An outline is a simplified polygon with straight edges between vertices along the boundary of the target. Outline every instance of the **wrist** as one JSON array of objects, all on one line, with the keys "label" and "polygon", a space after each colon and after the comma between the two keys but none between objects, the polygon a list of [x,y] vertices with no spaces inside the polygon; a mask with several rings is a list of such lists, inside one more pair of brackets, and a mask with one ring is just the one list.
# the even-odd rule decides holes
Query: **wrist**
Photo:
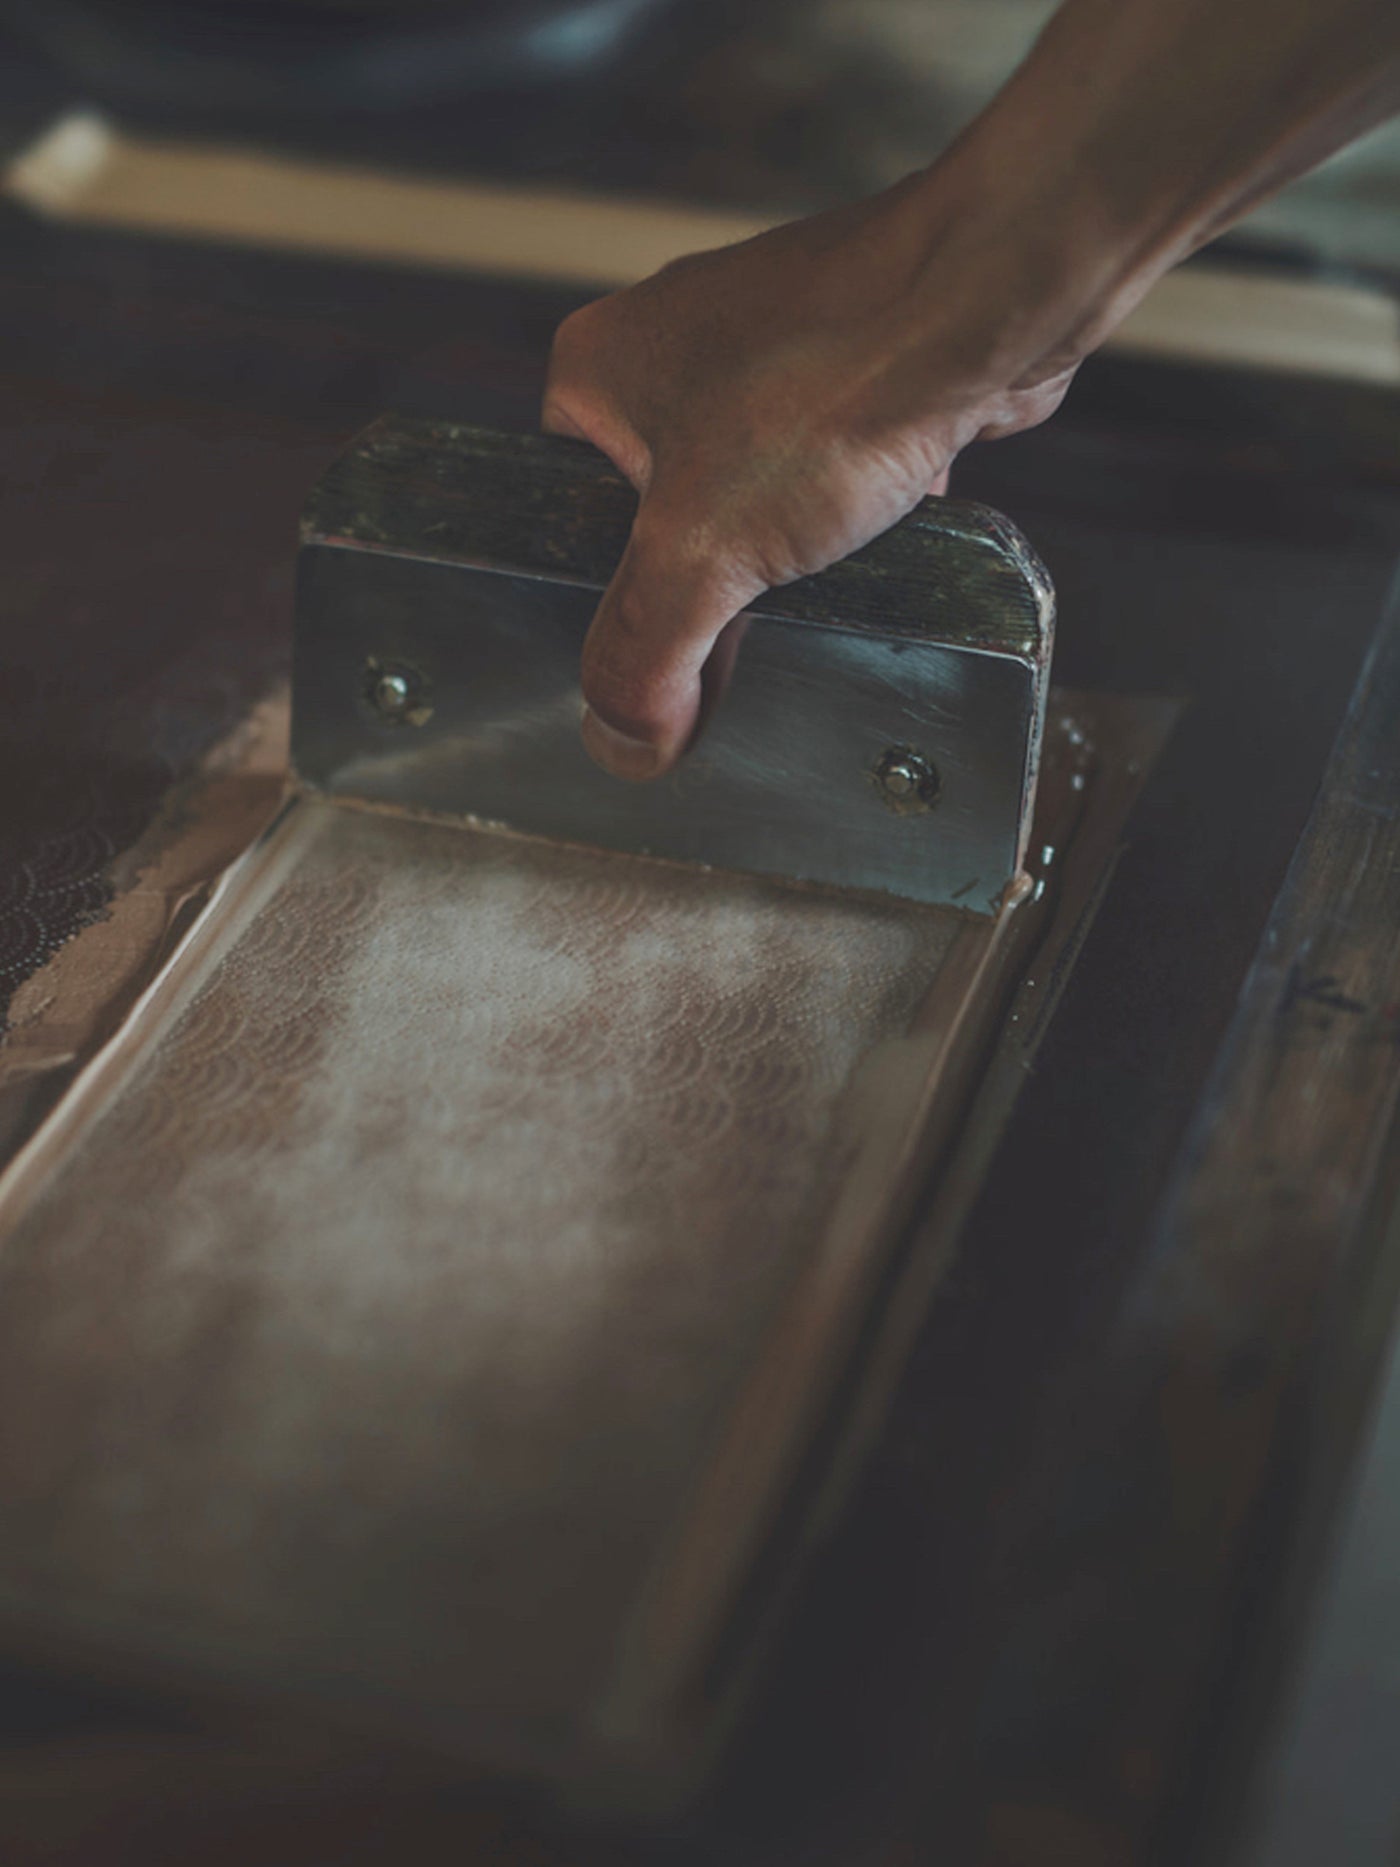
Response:
[{"label": "wrist", "polygon": [[1071,368],[1104,340],[1164,272],[1211,240],[1255,203],[1400,106],[1400,14],[1392,0],[1334,0],[1330,10],[1302,0],[1064,0],[1024,64],[955,145],[918,180],[931,220],[930,285],[961,263],[981,295],[1008,356],[1030,369]]},{"label": "wrist", "polygon": [[1017,160],[991,110],[939,162],[907,182],[901,209],[918,219],[922,242],[899,307],[900,347],[915,359],[942,399],[950,382],[962,382],[971,395],[1037,383],[1071,371],[1101,342],[1163,267],[1125,268],[1122,247],[1092,214],[1083,212],[1060,176],[1049,176],[1043,163]]}]

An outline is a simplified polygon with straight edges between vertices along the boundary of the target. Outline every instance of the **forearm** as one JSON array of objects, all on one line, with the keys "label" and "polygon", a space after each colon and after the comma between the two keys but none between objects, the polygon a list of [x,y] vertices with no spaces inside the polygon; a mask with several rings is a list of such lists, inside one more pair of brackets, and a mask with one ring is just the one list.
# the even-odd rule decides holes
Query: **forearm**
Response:
[{"label": "forearm", "polygon": [[910,188],[928,217],[929,294],[947,293],[951,263],[964,266],[968,307],[977,297],[1000,354],[983,362],[1016,378],[1070,367],[1101,342],[1161,273],[1211,239],[1262,198],[1400,108],[1400,0],[1066,0],[1023,66],[948,154]]},{"label": "forearm", "polygon": [[1169,266],[1193,251],[1266,194],[1400,107],[1400,0],[1066,0],[1024,66],[943,159],[884,194],[680,263],[629,291],[574,313],[555,342],[545,420],[605,448],[643,495],[626,553],[600,607],[584,653],[585,741],[599,762],[625,777],[650,778],[680,758],[701,716],[701,670],[725,626],[765,588],[814,572],[883,531],[933,489],[968,442],[1028,429],[1054,412],[1077,366]]}]

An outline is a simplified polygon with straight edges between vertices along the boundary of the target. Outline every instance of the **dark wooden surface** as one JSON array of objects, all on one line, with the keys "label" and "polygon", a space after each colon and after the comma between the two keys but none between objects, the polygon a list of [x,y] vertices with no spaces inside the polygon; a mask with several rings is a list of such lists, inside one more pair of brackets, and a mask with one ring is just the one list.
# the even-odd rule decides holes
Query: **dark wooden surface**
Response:
[{"label": "dark wooden surface", "polygon": [[[1128,1430],[1142,1317],[1182,1247],[1154,1237],[1154,1214],[1311,802],[1400,548],[1400,500],[1296,448],[1102,406],[1093,378],[1051,429],[970,457],[959,490],[1010,511],[1047,560],[1060,592],[1059,678],[1076,684],[1182,696],[1188,710],[1146,792],[1133,833],[857,1500],[817,1568],[716,1801],[682,1832],[647,1841],[649,1861],[1111,1863],[1200,1857],[1183,1821],[1221,1660],[1219,1605],[1240,1574],[1224,1548],[1196,1618],[1190,1586],[1178,1600],[1195,1644],[1154,1614],[1163,1558],[1152,1527],[1214,1509],[1231,1440],[1213,1406],[1186,1417],[1165,1464]],[[24,890],[48,862],[98,912],[107,850],[149,820],[166,785],[284,665],[296,515],[306,488],[354,430],[388,406],[459,420],[529,425],[561,296],[58,232],[0,216],[8,285],[0,300],[6,586],[0,632],[6,702],[5,887]],[[110,1729],[120,1707],[14,1675],[2,1709],[15,1736]],[[481,1838],[446,1796],[441,1842],[421,1842],[419,1858],[555,1858],[538,1842]],[[142,1857],[186,1859],[212,1843],[230,1804],[212,1791]],[[74,920],[30,894],[10,977],[32,970]],[[1257,1311],[1272,1282],[1259,1258],[1220,1294],[1241,1316]],[[354,1858],[396,1859],[393,1834],[360,1822]],[[291,1859],[345,1859],[312,1823]],[[1288,1425],[1278,1393],[1254,1417],[1260,1445]],[[112,1830],[65,1858],[114,1859]],[[1125,1747],[1125,1710],[1146,1715],[1144,1742]],[[99,835],[102,812],[125,796],[126,815]],[[1165,1354],[1177,1339],[1170,1309],[1159,1310]],[[325,1803],[311,1773],[294,1794]]]},{"label": "dark wooden surface", "polygon": [[[1009,1506],[1020,1537],[1013,1574],[1024,1597],[998,1631],[1028,1645],[1027,1607],[1055,1584],[1040,1631],[1059,1635],[1062,1676],[1037,1682],[1071,1734],[1093,1733],[1094,1779],[1047,1772],[1048,1727],[1031,1723],[1010,1746],[1001,1730],[970,1747],[977,1780],[969,1860],[1164,1858],[1202,1863],[1232,1860],[1238,1822],[1277,1725],[1278,1698],[1297,1659],[1316,1587],[1324,1576],[1399,1286],[1394,1140],[1400,1073],[1400,609],[1392,603],[1361,673],[1339,741],[1172,1177],[1092,1355],[1070,1371],[1033,1429],[1043,1490]],[[1362,1761],[1354,1773],[1400,1835],[1400,1792]],[[1338,1819],[1330,1859],[1370,1863],[1381,1854],[1349,1851]]]},{"label": "dark wooden surface", "polygon": [[[1227,1635],[1245,1597],[1269,1641],[1252,1656],[1255,1690],[1241,1702],[1270,1729],[1302,1637],[1312,1587],[1327,1563],[1331,1523],[1347,1493],[1400,1282],[1396,1248],[1395,1124],[1400,1100],[1400,600],[1393,600],[1359,680],[1339,740],[1191,1130],[1157,1229],[1163,1274],[1148,1283],[1136,1307],[1145,1421],[1167,1457],[1183,1421],[1213,1416],[1219,1436],[1215,1483],[1192,1514],[1160,1523],[1154,1555],[1163,1586],[1151,1610],[1165,1631],[1176,1628],[1183,1673],[1195,1647]],[[1221,1552],[1250,1534],[1251,1508],[1269,1492],[1267,1522],[1296,1521],[1293,1537],[1252,1536],[1232,1593],[1223,1585]],[[1369,1780],[1363,1763],[1350,1801],[1366,1800],[1400,1843],[1400,1786]],[[1246,1798],[1217,1762],[1212,1773],[1226,1813]],[[1344,1859],[1349,1810],[1332,1806],[1332,1833]],[[1395,1624],[1377,1618],[1373,1637],[1393,1644]],[[1313,1846],[1326,1846],[1321,1809],[1314,1810]],[[1312,1807],[1306,1788],[1293,1784],[1295,1807]],[[1365,1752],[1371,1741],[1364,1723],[1352,1739]],[[1305,1778],[1307,1752],[1290,1763]],[[1216,1596],[1215,1624],[1204,1609]]]}]

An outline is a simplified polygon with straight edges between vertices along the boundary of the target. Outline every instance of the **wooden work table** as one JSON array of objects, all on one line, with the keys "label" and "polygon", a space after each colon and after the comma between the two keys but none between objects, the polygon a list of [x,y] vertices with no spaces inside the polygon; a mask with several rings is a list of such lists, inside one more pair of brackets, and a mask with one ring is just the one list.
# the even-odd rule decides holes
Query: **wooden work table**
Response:
[{"label": "wooden work table", "polygon": [[[1260,1021],[1284,1016],[1282,1090],[1312,1081],[1311,1020],[1386,980],[1375,953],[1389,846],[1357,835],[1357,813],[1385,822],[1400,802],[1400,772],[1365,752],[1395,741],[1358,713],[1277,935],[1306,949],[1331,901],[1355,901],[1356,925],[1271,1002],[1221,1048],[1384,608],[1400,543],[1400,483],[1370,449],[1347,450],[1349,394],[1308,384],[1292,427],[1250,378],[1120,359],[1093,370],[1052,428],[968,458],[959,489],[1009,510],[1047,559],[1061,594],[1057,676],[1068,684],[1184,699],[1188,706],[1141,800],[1128,842],[857,1496],[816,1564],[720,1789],[684,1832],[636,1839],[580,1835],[396,1760],[209,1729],[154,1703],[16,1667],[3,1694],[0,1835],[6,1860],[70,1860],[299,1859],[541,1861],[1086,1863],[1197,1861],[1228,1825],[1262,1726],[1260,1669],[1288,1654],[1277,1585],[1301,1591],[1338,1497],[1301,1458],[1317,1425],[1309,1380],[1363,1291],[1389,1291],[1376,1209],[1396,1066],[1387,1028],[1367,1024],[1365,1069],[1336,1032],[1317,1094],[1347,1072],[1350,1194],[1339,1204],[1309,1204],[1326,1174],[1313,1130],[1293,1130],[1287,1265],[1243,1242],[1267,1195],[1256,1143],[1231,1147]],[[107,865],[136,841],[177,779],[273,685],[285,667],[295,518],[307,487],[351,432],[385,407],[508,424],[532,421],[550,332],[573,298],[559,291],[243,253],[42,224],[0,209],[3,602],[0,982],[9,997],[74,929],[101,912]],[[1337,1470],[1360,1434],[1361,1396],[1326,1413]],[[1367,692],[1394,712],[1394,649],[1375,662]]]}]

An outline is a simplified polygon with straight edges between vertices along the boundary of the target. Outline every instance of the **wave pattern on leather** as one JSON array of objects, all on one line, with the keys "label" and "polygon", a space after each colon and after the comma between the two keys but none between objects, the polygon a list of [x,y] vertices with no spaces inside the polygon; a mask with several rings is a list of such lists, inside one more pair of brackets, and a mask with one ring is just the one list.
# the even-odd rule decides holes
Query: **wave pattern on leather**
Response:
[{"label": "wave pattern on leather", "polygon": [[936,911],[807,893],[301,802],[266,869],[157,1039],[20,1217],[0,1259],[0,1488],[9,1557],[53,1595],[102,1600],[107,1617],[190,1654],[229,1653],[259,1676],[343,1677],[428,1704],[461,1696],[464,1677],[494,1715],[560,1716],[599,1680],[658,1543],[677,1516],[784,1288],[815,1236],[853,1139],[841,1123],[842,1092],[873,1049],[906,1033],[960,923]]}]

